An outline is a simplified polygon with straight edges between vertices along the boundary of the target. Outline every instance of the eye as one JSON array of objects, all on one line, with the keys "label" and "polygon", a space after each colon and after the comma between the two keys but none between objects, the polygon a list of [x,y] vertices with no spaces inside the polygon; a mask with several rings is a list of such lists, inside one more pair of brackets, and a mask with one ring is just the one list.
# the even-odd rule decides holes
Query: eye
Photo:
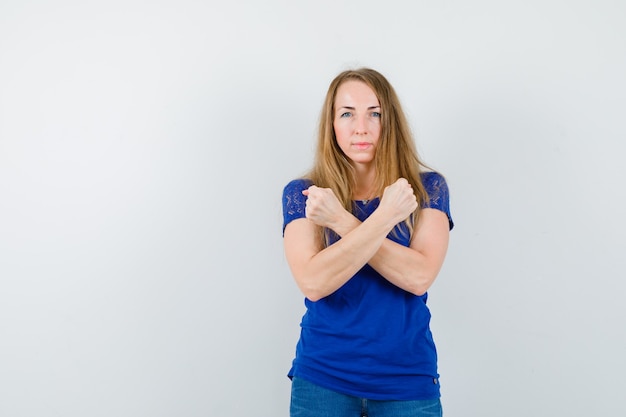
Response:
[{"label": "eye", "polygon": [[345,112],[341,114],[340,117],[343,118],[351,117],[352,115],[352,113],[350,112]]},{"label": "eye", "polygon": [[371,115],[373,116],[372,117],[380,118],[381,117],[381,113],[379,112],[374,111],[374,113],[373,111]]}]

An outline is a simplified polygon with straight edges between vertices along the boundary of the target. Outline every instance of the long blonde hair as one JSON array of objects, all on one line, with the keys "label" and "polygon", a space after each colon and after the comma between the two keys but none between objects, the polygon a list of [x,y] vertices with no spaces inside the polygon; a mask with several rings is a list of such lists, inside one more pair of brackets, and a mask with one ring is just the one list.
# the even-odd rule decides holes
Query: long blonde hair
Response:
[{"label": "long blonde hair", "polygon": [[348,211],[353,212],[353,191],[356,185],[355,171],[349,160],[337,144],[333,123],[335,110],[334,105],[338,88],[346,81],[353,80],[363,82],[373,90],[379,101],[381,109],[381,131],[375,155],[375,164],[376,174],[374,187],[375,195],[382,196],[384,189],[401,177],[407,179],[412,186],[418,202],[418,208],[406,221],[411,235],[418,218],[420,209],[429,199],[421,180],[420,171],[428,168],[420,159],[406,118],[394,89],[383,75],[371,68],[361,68],[342,72],[331,82],[322,109],[319,124],[317,147],[313,167],[306,177],[319,187],[330,188]]}]

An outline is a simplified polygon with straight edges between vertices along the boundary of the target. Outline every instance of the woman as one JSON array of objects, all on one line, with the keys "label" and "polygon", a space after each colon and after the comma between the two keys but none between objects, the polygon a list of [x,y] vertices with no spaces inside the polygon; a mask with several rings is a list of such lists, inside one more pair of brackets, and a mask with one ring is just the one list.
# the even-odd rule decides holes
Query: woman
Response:
[{"label": "woman", "polygon": [[449,211],[447,186],[442,175],[428,171],[418,157],[408,125],[394,90],[381,74],[370,68],[342,72],[331,82],[322,111],[315,164],[306,178],[294,180],[285,187],[283,197],[285,255],[294,278],[305,297],[306,311],[301,324],[301,335],[289,375],[292,380],[291,417],[438,416],[441,410],[436,351],[429,327],[430,314],[426,305],[427,293],[443,264],[453,223]]}]

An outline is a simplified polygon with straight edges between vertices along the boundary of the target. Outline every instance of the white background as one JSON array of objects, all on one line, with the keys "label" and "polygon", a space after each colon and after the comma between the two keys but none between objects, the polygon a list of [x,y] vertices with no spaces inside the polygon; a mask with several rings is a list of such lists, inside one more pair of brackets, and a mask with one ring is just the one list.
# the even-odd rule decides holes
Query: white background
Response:
[{"label": "white background", "polygon": [[294,353],[303,303],[284,260],[281,232],[281,187],[310,168],[317,120],[328,82],[341,70],[364,65],[378,69],[393,83],[405,107],[424,160],[448,177],[455,227],[446,264],[430,293],[432,327],[439,349],[445,415],[487,417],[626,415],[623,394],[626,373],[624,201],[626,122],[626,5],[620,1],[457,1],[192,1],[51,1],[3,0],[0,4],[0,416],[65,416],[287,416],[290,386],[286,374]]}]

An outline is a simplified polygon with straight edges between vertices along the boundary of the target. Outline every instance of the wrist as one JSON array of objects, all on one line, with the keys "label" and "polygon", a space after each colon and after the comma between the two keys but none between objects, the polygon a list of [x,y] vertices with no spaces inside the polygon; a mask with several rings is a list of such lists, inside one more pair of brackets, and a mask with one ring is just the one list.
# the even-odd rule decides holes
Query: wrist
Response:
[{"label": "wrist", "polygon": [[356,228],[361,222],[351,213],[347,211],[344,211],[331,228],[337,234],[342,237],[344,236]]}]

